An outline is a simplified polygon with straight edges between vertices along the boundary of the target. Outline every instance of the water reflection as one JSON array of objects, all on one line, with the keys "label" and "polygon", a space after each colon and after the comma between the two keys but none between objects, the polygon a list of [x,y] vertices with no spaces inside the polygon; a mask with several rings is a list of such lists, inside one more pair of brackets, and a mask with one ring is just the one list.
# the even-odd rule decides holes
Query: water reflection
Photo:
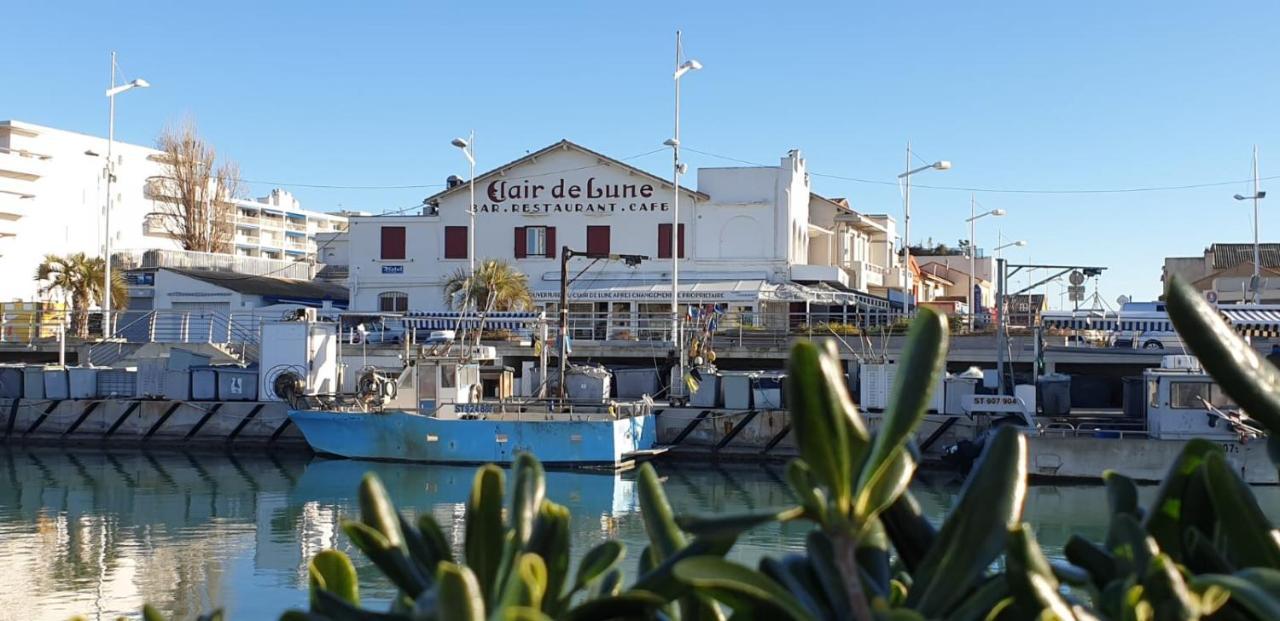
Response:
[{"label": "water reflection", "polygon": [[[387,600],[393,591],[373,567],[354,551],[339,529],[340,520],[357,516],[356,488],[364,471],[377,471],[400,507],[412,515],[430,511],[452,539],[460,542],[473,469],[245,455],[128,452],[0,447],[0,554],[0,619],[64,619],[76,613],[106,620],[138,610],[146,600],[183,619],[220,605],[239,619],[273,618],[286,608],[306,605],[306,559],[330,546],[347,551],[355,559],[366,599]],[[548,496],[572,509],[572,545],[575,557],[606,538],[622,539],[630,551],[627,572],[634,577],[635,557],[647,542],[636,499],[634,475],[548,473]],[[792,501],[778,466],[671,465],[658,468],[677,512],[713,514],[788,505]],[[1036,526],[1040,539],[1055,555],[1071,531],[1101,540],[1108,520],[1103,489],[1096,486],[1036,486],[1029,491],[1025,518]],[[752,564],[761,556],[802,549],[807,527],[798,524],[764,527],[745,535],[733,554]],[[952,475],[926,473],[913,489],[928,514],[939,522],[957,499],[961,482]],[[1256,488],[1268,514],[1280,517],[1280,488]],[[1143,488],[1143,499],[1148,503],[1156,490]]]}]

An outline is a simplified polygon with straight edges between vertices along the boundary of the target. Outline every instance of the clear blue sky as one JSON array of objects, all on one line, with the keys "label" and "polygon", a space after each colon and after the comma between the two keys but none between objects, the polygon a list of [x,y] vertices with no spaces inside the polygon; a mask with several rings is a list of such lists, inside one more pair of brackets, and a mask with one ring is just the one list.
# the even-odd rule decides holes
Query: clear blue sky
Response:
[{"label": "clear blue sky", "polygon": [[[220,150],[238,160],[255,196],[275,185],[291,188],[307,208],[383,211],[415,204],[432,189],[309,189],[292,183],[361,186],[439,184],[449,173],[465,174],[465,161],[448,141],[474,127],[481,168],[495,166],[564,137],[619,158],[652,151],[670,134],[673,32],[684,29],[687,52],[706,66],[684,82],[683,143],[691,149],[770,164],[792,147],[803,149],[812,172],[890,182],[902,170],[907,139],[925,160],[950,159],[954,169],[920,175],[919,184],[1005,189],[1108,189],[1234,181],[1249,177],[1251,144],[1260,144],[1264,175],[1280,173],[1276,67],[1280,4],[1264,2],[744,3],[291,3],[230,1],[218,3],[15,3],[6,9],[5,34],[0,41],[0,116],[98,134],[106,132],[108,51],[117,49],[125,76],[148,78],[154,88],[120,98],[116,134],[125,141],[150,145],[164,124],[190,113]],[[1009,217],[981,221],[979,246],[993,247],[997,224],[1006,236],[1030,241],[1006,255],[1010,260],[1108,265],[1101,290],[1109,301],[1122,293],[1146,300],[1158,294],[1162,256],[1196,254],[1213,241],[1251,241],[1250,210],[1230,196],[1250,189],[1241,183],[1193,190],[1104,194],[977,193],[983,207],[1008,209]],[[965,237],[969,192],[921,188],[913,191],[913,241]],[[898,187],[814,177],[816,192],[849,198],[859,211],[902,215]],[[1280,240],[1280,215],[1264,201],[1263,239]],[[665,176],[669,157],[658,152],[632,162]],[[691,168],[733,163],[687,152]]]}]

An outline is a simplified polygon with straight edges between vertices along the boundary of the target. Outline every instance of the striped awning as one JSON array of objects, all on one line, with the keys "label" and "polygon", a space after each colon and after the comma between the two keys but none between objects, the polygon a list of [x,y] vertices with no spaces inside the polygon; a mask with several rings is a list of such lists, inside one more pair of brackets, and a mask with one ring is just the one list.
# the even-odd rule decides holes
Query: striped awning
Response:
[{"label": "striped awning", "polygon": [[1237,308],[1233,307],[1220,307],[1219,311],[1224,319],[1243,335],[1257,337],[1268,337],[1273,338],[1280,337],[1280,308],[1243,305]]},{"label": "striped awning", "polygon": [[[480,318],[479,314],[439,311],[417,311],[405,313],[402,320],[406,327],[421,330],[436,330],[455,329],[459,327],[474,327]],[[521,330],[533,325],[542,317],[541,313],[523,312],[491,312],[484,315],[484,328],[494,330]]]},{"label": "striped awning", "polygon": [[1041,314],[1041,323],[1043,327],[1068,330],[1081,330],[1114,331],[1118,329],[1118,316],[1112,312],[1101,313],[1096,311],[1050,311]]}]

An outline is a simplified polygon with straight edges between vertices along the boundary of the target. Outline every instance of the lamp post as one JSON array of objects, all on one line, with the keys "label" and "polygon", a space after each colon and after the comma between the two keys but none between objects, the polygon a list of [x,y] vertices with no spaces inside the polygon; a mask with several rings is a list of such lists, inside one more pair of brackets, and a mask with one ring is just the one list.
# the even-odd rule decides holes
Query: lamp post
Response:
[{"label": "lamp post", "polygon": [[906,155],[906,171],[897,177],[903,181],[904,187],[904,222],[903,245],[903,262],[901,267],[904,317],[909,316],[909,307],[910,287],[909,283],[910,235],[910,176],[923,171],[932,169],[937,170],[947,170],[951,168],[951,161],[941,160],[931,164],[912,169],[912,154],[910,142],[908,141]]},{"label": "lamp post", "polygon": [[975,234],[975,221],[986,216],[1001,217],[1008,213],[1002,209],[995,209],[976,215],[976,198],[971,194],[971,216],[966,221],[969,225],[969,253],[970,263],[968,293],[968,303],[969,309],[968,328],[971,333],[974,326],[975,307],[974,305],[975,299],[974,289],[975,281],[976,259]]},{"label": "lamp post", "polygon": [[1238,194],[1234,195],[1234,199],[1240,201],[1251,199],[1253,203],[1253,231],[1254,241],[1253,274],[1251,280],[1250,287],[1252,294],[1252,303],[1257,304],[1261,303],[1260,249],[1259,238],[1259,200],[1266,197],[1266,193],[1259,189],[1258,154],[1257,145],[1253,147],[1253,195],[1247,196]]},{"label": "lamp post", "polygon": [[[680,227],[679,208],[680,177],[687,167],[680,159],[680,89],[681,79],[685,74],[702,68],[701,62],[693,59],[683,60],[681,32],[677,30],[676,35],[674,82],[674,133],[672,138],[664,141],[664,145],[672,148],[673,156],[673,210],[670,248],[672,265],[671,324],[673,344],[680,362],[679,373],[682,378],[685,364],[685,355],[680,332],[680,323],[678,297],[680,245]],[[672,382],[673,389],[676,384]]]},{"label": "lamp post", "polygon": [[111,262],[112,244],[111,215],[113,199],[112,194],[112,185],[115,177],[113,153],[115,105],[115,96],[134,88],[146,88],[151,85],[145,80],[139,78],[122,85],[116,86],[116,51],[111,53],[110,84],[104,95],[109,99],[109,123],[106,171],[106,198],[104,214],[105,239],[104,250],[104,280],[102,308],[103,312],[103,337],[106,338],[112,335],[112,325],[110,320],[112,305],[112,279]]},{"label": "lamp post", "polygon": [[475,205],[474,201],[475,195],[475,171],[476,161],[474,155],[474,131],[472,131],[467,139],[455,138],[450,143],[461,150],[470,164],[469,191],[469,202],[467,210],[469,215],[468,242],[469,276],[473,281],[475,274],[475,259],[474,242],[475,220]]}]

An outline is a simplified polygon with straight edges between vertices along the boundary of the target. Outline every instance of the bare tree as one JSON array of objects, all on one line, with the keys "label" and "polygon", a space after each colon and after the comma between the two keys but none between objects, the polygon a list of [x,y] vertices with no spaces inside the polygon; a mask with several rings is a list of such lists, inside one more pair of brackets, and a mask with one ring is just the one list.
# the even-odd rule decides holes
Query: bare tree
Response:
[{"label": "bare tree", "polygon": [[218,162],[215,148],[200,136],[193,118],[187,118],[177,124],[165,127],[157,141],[157,148],[162,151],[163,175],[151,180],[151,194],[157,202],[156,215],[164,231],[179,242],[185,250],[226,253],[231,251],[234,228],[234,199],[241,195],[241,184],[238,164],[226,158]]}]

